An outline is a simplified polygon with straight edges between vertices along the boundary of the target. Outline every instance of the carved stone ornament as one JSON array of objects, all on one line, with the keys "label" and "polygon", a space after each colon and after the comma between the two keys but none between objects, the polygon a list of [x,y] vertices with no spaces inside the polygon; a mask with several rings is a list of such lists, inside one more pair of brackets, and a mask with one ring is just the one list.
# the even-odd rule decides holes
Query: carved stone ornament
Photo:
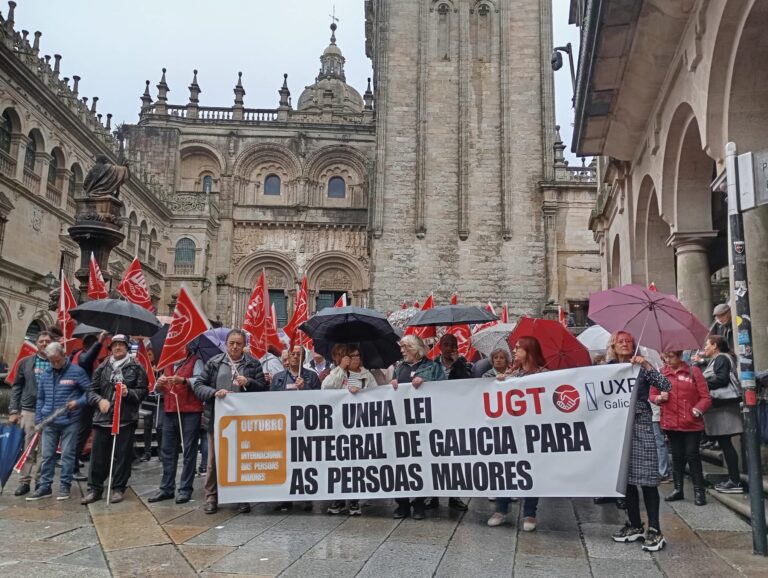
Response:
[{"label": "carved stone ornament", "polygon": [[177,194],[175,195],[169,195],[167,202],[170,210],[175,213],[203,212],[205,209],[205,198],[198,194]]},{"label": "carved stone ornament", "polygon": [[32,208],[31,223],[33,229],[38,232],[41,230],[43,217],[42,211],[39,207],[35,206]]},{"label": "carved stone ornament", "polygon": [[339,269],[329,269],[322,273],[318,281],[319,288],[333,290],[351,290],[352,286],[351,277],[343,271]]}]

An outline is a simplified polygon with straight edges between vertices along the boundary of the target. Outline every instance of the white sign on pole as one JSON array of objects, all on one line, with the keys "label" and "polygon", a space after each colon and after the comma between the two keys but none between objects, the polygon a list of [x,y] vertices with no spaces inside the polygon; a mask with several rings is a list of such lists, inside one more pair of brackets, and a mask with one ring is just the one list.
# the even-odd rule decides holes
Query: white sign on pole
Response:
[{"label": "white sign on pole", "polygon": [[754,208],[756,205],[755,184],[753,154],[750,152],[739,155],[737,158],[737,165],[739,177],[739,190],[740,210],[743,211]]}]

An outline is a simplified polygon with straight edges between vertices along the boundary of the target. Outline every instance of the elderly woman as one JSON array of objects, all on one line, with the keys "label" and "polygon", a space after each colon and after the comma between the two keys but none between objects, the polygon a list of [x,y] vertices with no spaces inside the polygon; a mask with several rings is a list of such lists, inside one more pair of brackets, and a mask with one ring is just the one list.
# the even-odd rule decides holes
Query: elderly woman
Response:
[{"label": "elderly woman", "polygon": [[495,377],[501,380],[505,379],[510,374],[511,359],[510,352],[505,348],[501,347],[492,351],[490,357],[493,366],[481,376],[484,377]]},{"label": "elderly woman", "polygon": [[733,396],[725,399],[716,392],[729,387],[732,375],[736,370],[727,339],[719,335],[709,335],[704,350],[706,356],[710,361],[703,373],[712,397],[712,407],[704,416],[705,431],[709,438],[719,443],[727,467],[729,479],[715,486],[715,490],[721,493],[743,493],[739,472],[738,457],[731,438],[743,432],[743,424],[740,409],[741,398]]},{"label": "elderly woman", "polygon": [[670,392],[661,392],[651,387],[650,401],[660,407],[661,413],[660,423],[669,438],[672,455],[674,491],[665,497],[665,501],[684,500],[684,482],[685,466],[688,462],[694,489],[694,503],[698,506],[706,505],[704,478],[699,446],[704,426],[703,416],[712,404],[707,384],[699,368],[690,366],[682,360],[682,351],[670,351],[663,354],[665,364],[661,373],[673,384]]},{"label": "elderly woman", "polygon": [[[369,370],[363,367],[361,353],[358,347],[354,345],[347,345],[339,363],[322,382],[322,389],[346,389],[350,394],[355,394],[364,389],[371,389],[379,386]],[[341,514],[345,508],[345,502],[341,500],[332,501],[327,513],[334,515]],[[346,505],[350,516],[361,515],[361,509],[358,500],[349,500]]]},{"label": "elderly woman", "polygon": [[[427,346],[419,337],[412,335],[405,335],[400,342],[400,349],[404,360],[395,368],[394,379],[390,382],[393,388],[397,389],[399,383],[411,383],[414,388],[419,388],[424,382],[445,380],[445,373],[440,365],[426,358],[428,350]],[[393,515],[396,520],[410,516],[412,506],[414,520],[421,520],[425,518],[425,497],[416,497],[411,504],[408,498],[395,499],[398,506]]]},{"label": "elderly woman", "polygon": [[[514,347],[514,362],[508,374],[512,377],[522,377],[546,371],[545,361],[539,341],[533,336],[523,336],[518,339]],[[523,531],[532,532],[537,528],[536,519],[539,497],[528,497],[523,500]],[[494,512],[487,522],[488,526],[494,527],[502,525],[506,520],[510,504],[513,500],[509,498],[502,497],[496,499]],[[494,360],[494,370],[496,370],[496,358],[492,356]],[[496,379],[504,379],[503,373]]]},{"label": "elderly woman", "polygon": [[[637,393],[629,462],[628,483],[625,500],[628,520],[623,527],[612,536],[614,541],[623,543],[645,540],[642,549],[646,551],[657,551],[662,549],[666,542],[660,529],[659,518],[660,499],[658,489],[660,482],[657,452],[652,420],[652,410],[649,403],[650,387],[654,388],[661,393],[670,391],[672,386],[669,380],[660,373],[643,357],[635,355],[636,345],[634,337],[626,331],[618,331],[611,336],[608,343],[606,358],[608,363],[631,363],[641,367],[635,382]],[[648,519],[648,532],[645,536],[640,513],[639,486],[642,490]]]}]

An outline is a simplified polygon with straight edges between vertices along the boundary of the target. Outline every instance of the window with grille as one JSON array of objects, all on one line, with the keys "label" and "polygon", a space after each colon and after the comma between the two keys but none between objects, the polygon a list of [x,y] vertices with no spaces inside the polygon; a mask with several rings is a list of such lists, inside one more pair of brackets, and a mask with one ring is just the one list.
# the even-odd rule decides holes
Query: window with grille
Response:
[{"label": "window with grille", "polygon": [[0,149],[7,153],[10,153],[12,129],[12,123],[10,115],[5,111],[0,119]]},{"label": "window with grille", "polygon": [[34,173],[35,167],[35,163],[37,150],[35,141],[30,135],[27,145],[25,153],[24,164],[24,168]]},{"label": "window with grille", "polygon": [[276,321],[277,327],[282,327],[286,325],[288,321],[287,298],[283,290],[269,290],[269,294],[270,306],[274,306],[276,317]]},{"label": "window with grille", "polygon": [[266,177],[264,184],[264,195],[280,195],[281,191],[281,181],[279,176],[271,174]]},{"label": "window with grille", "polygon": [[177,243],[175,249],[174,270],[175,274],[184,275],[190,275],[194,273],[196,247],[193,240],[186,238],[182,238]]},{"label": "window with grille", "polygon": [[203,179],[202,183],[203,187],[203,192],[206,193],[211,193],[212,191],[213,184],[213,180],[212,176],[208,175],[206,175]]},{"label": "window with grille", "polygon": [[346,184],[345,180],[341,177],[336,176],[331,178],[328,182],[328,198],[346,198]]}]

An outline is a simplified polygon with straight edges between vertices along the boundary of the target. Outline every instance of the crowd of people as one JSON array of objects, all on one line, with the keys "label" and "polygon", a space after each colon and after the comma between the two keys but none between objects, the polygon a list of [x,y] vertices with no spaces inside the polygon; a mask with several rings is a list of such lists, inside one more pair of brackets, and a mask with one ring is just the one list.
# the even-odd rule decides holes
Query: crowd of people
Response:
[{"label": "crowd of people", "polygon": [[[171,499],[180,505],[190,501],[196,476],[204,474],[204,511],[210,515],[218,510],[217,472],[213,433],[215,400],[243,392],[346,389],[352,396],[365,389],[410,383],[415,389],[430,381],[487,377],[502,381],[548,370],[536,337],[520,337],[510,348],[497,348],[485,359],[472,363],[459,354],[457,338],[448,332],[439,340],[441,356],[430,361],[426,342],[412,334],[399,340],[402,361],[387,369],[367,369],[360,348],[354,344],[335,344],[328,359],[299,345],[282,351],[271,350],[259,360],[249,355],[246,332],[235,328],[227,334],[224,351],[204,362],[188,347],[186,358],[157,372],[155,390],[160,415],[159,456],[163,469],[158,491],[147,499],[152,503]],[[31,448],[21,471],[15,495],[33,501],[52,497],[56,461],[61,462],[57,500],[70,500],[72,480],[88,481],[82,505],[102,500],[111,471],[111,504],[123,501],[135,457],[135,435],[143,401],[148,397],[148,375],[131,353],[131,339],[124,335],[97,335],[85,340],[83,348],[67,356],[59,329],[52,327],[36,336],[37,353],[21,361],[11,390],[10,421],[24,429],[26,446],[33,440],[37,426],[43,425],[40,443]],[[692,479],[696,506],[707,504],[700,450],[703,435],[722,448],[730,479],[716,486],[717,492],[742,493],[737,454],[731,439],[742,432],[737,379],[722,305],[714,313],[722,320],[707,340],[703,353],[689,358],[684,351],[662,351],[663,367],[655,367],[638,353],[636,338],[623,330],[612,334],[607,345],[604,363],[631,363],[639,368],[627,487],[622,506],[626,508],[627,522],[612,538],[619,543],[642,540],[644,550],[657,551],[666,545],[659,521],[660,494],[657,487],[670,476],[674,487],[664,500],[683,500],[686,464]],[[438,498],[428,496],[396,499],[395,518],[425,519],[427,509],[440,507]],[[535,531],[539,498],[527,496],[522,503],[522,531]],[[507,523],[512,498],[496,498],[487,526],[497,527]],[[362,511],[358,500],[331,502],[327,513],[360,515]],[[448,499],[449,508],[464,512],[468,505],[457,496]],[[640,492],[643,496],[648,527],[646,532],[640,513]],[[90,445],[88,477],[79,469]],[[286,502],[275,505],[277,510],[289,511],[294,504]],[[249,503],[240,503],[239,513],[251,512]],[[203,465],[197,469],[198,451],[205,453]],[[113,419],[118,406],[119,424]],[[99,358],[108,343],[107,356]],[[178,473],[179,454],[183,463]]]}]

